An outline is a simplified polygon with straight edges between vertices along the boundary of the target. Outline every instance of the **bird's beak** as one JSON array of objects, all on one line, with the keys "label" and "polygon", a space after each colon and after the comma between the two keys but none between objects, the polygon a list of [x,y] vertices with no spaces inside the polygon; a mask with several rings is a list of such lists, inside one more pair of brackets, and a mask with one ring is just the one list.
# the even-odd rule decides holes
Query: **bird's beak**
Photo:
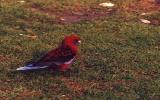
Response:
[{"label": "bird's beak", "polygon": [[80,45],[81,41],[81,40],[79,40],[78,42]]}]

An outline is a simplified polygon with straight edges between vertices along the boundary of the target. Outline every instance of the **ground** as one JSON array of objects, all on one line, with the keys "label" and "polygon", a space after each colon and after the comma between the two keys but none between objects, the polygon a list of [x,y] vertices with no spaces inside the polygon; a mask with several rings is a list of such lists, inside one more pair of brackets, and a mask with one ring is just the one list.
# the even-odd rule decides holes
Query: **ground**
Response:
[{"label": "ground", "polygon": [[[90,100],[97,99],[95,100],[118,99],[123,99],[155,100],[159,100],[160,96],[160,12],[160,5],[152,1],[154,0],[27,0],[23,1],[15,0],[1,0],[0,3],[0,85],[0,97],[4,100],[12,99],[25,100],[49,99],[72,100]],[[67,72],[53,72],[47,71],[24,73],[16,72],[15,69],[21,66],[25,65],[25,63],[36,60],[48,51],[56,47],[66,35],[70,34],[74,32],[78,33],[82,39],[82,43],[79,48],[80,50],[77,59],[71,67],[71,70]],[[115,6],[108,8],[99,6],[99,4],[104,2],[109,1],[115,4]],[[145,19],[150,21],[151,23],[147,24],[140,21],[140,19]]]}]

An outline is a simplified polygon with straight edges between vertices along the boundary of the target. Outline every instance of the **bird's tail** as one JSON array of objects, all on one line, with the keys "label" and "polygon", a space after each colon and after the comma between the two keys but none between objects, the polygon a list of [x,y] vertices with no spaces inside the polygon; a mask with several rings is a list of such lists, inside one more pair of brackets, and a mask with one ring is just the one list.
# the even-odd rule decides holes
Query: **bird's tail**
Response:
[{"label": "bird's tail", "polygon": [[20,67],[15,70],[19,71],[28,71],[41,69],[47,68],[49,66],[35,66],[32,64],[30,64],[23,67]]}]

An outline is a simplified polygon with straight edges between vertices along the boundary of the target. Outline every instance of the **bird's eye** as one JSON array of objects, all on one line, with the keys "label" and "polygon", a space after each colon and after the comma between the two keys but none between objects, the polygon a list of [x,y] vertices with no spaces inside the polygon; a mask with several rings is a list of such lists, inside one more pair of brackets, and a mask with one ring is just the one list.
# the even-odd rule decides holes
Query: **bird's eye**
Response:
[{"label": "bird's eye", "polygon": [[74,40],[74,44],[75,43],[79,40]]}]

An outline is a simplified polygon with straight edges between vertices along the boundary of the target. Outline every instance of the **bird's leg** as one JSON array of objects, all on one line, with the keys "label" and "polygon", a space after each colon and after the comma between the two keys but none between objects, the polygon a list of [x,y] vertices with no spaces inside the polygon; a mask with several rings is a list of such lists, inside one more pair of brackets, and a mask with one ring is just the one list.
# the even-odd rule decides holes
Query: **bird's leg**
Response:
[{"label": "bird's leg", "polygon": [[61,65],[60,66],[60,71],[65,71],[70,68],[68,67],[71,65],[67,64],[63,64]]},{"label": "bird's leg", "polygon": [[50,64],[48,68],[49,70],[55,72],[53,71],[58,71],[59,70],[59,66],[58,66],[55,64],[51,64],[51,66]]}]

